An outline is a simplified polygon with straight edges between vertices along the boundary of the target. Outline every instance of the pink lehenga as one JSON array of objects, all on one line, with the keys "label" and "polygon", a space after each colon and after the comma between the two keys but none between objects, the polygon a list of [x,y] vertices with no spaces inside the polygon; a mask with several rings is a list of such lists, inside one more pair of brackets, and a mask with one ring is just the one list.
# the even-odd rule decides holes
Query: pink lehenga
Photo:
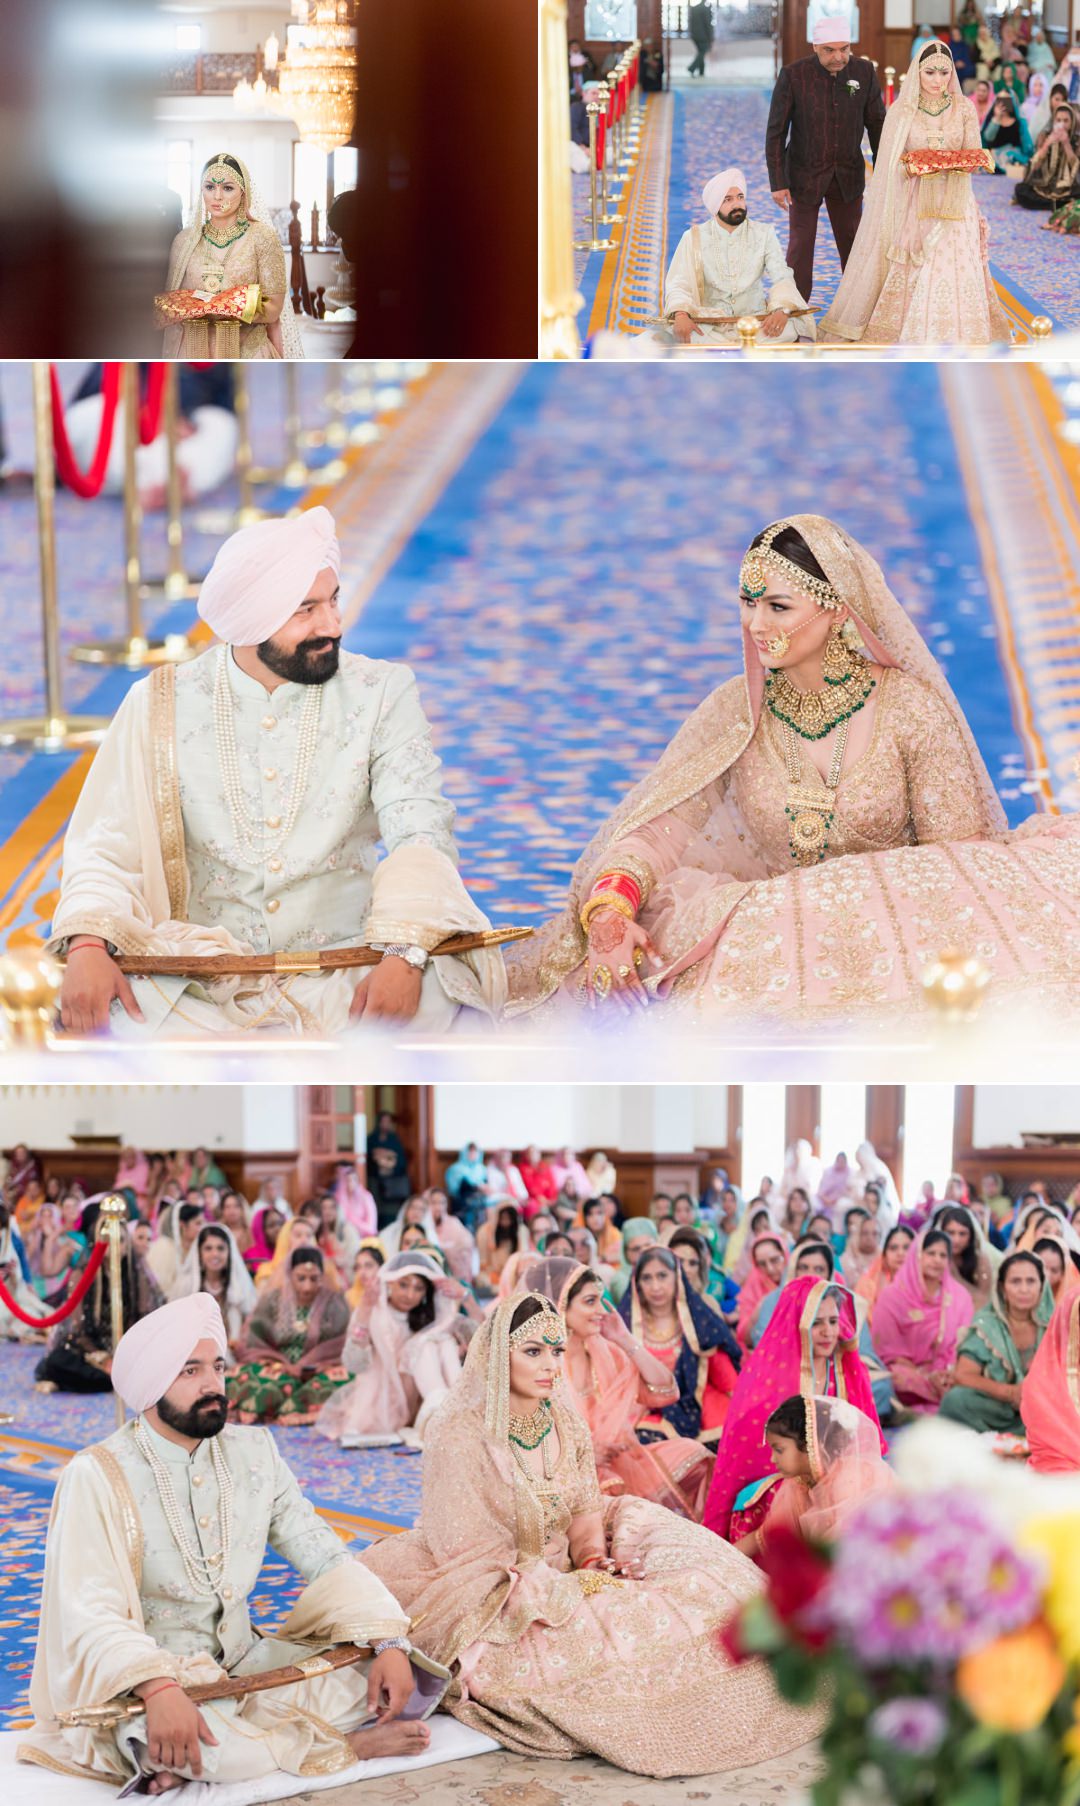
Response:
[{"label": "pink lehenga", "polygon": [[767,1546],[769,1537],[781,1529],[793,1530],[808,1542],[827,1543],[837,1539],[854,1513],[871,1498],[896,1486],[895,1476],[882,1457],[879,1432],[862,1411],[849,1402],[838,1398],[805,1397],[810,1484],[786,1477],[772,1492],[766,1515],[758,1529],[759,1549]]},{"label": "pink lehenga", "polygon": [[[822,1713],[782,1703],[762,1662],[732,1668],[718,1641],[721,1628],[765,1583],[752,1562],[696,1525],[642,1498],[602,1499],[587,1428],[575,1411],[560,1401],[551,1407],[559,1451],[545,1480],[520,1458],[509,1436],[509,1333],[521,1296],[503,1301],[472,1339],[460,1383],[432,1420],[425,1446],[420,1524],[369,1549],[359,1558],[381,1578],[412,1618],[417,1645],[452,1669],[445,1709],[520,1754],[567,1759],[591,1752],[631,1772],[654,1776],[699,1775],[752,1764],[808,1744],[821,1728]],[[642,1578],[626,1579],[573,1561],[600,1536],[619,1564],[639,1559]]]},{"label": "pink lehenga", "polygon": [[[921,109],[919,64],[927,46],[922,43],[886,119],[859,229],[835,296],[818,329],[822,337],[876,344],[981,345],[1010,340],[1010,327],[999,302],[988,264],[989,227],[976,202],[973,175],[961,169],[927,176],[911,175],[902,160],[906,153],[923,150],[953,152],[982,150],[981,132],[973,103],[965,98],[953,66],[946,109],[936,116]],[[952,65],[947,44],[935,48]]]},{"label": "pink lehenga", "polygon": [[[846,605],[864,657],[881,669],[870,745],[829,790],[811,762],[803,759],[800,785],[791,783],[782,726],[765,705],[764,672],[744,626],[744,673],[713,692],[680,729],[653,771],[635,786],[578,859],[564,912],[507,955],[511,1016],[535,1011],[538,1024],[568,1013],[581,1020],[588,949],[579,914],[599,875],[614,868],[632,874],[643,896],[637,919],[661,954],[662,967],[642,974],[654,1002],[730,1034],[740,1028],[880,1033],[927,1032],[935,1017],[922,980],[928,964],[948,947],[975,950],[988,974],[983,1017],[1022,1001],[1041,1005],[1055,1022],[1080,1011],[1080,817],[1035,816],[1012,833],[972,734],[944,674],[868,552],[827,518],[798,514],[782,524],[796,528]],[[831,816],[826,848],[808,864],[792,852],[788,807],[809,799]]]}]

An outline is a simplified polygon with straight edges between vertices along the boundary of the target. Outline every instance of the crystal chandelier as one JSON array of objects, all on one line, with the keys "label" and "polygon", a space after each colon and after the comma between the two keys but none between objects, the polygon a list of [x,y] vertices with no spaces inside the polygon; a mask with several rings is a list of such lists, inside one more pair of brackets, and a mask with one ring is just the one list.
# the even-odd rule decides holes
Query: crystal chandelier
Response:
[{"label": "crystal chandelier", "polygon": [[277,60],[278,106],[295,121],[301,140],[327,153],[348,144],[352,136],[357,92],[356,0],[293,0],[294,21],[287,27],[285,53]]}]

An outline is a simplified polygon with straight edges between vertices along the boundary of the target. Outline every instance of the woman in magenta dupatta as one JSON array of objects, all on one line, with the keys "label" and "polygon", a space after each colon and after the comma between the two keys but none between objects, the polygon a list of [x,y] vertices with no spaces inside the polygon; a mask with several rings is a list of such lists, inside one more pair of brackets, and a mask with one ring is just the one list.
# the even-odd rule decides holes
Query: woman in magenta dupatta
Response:
[{"label": "woman in magenta dupatta", "polygon": [[918,1237],[893,1282],[878,1300],[874,1310],[873,1334],[876,1351],[892,1375],[895,1391],[901,1403],[926,1412],[936,1411],[952,1380],[959,1339],[975,1313],[971,1293],[949,1270],[950,1242],[942,1230],[931,1230]]},{"label": "woman in magenta dupatta", "polygon": [[782,1282],[789,1242],[781,1231],[768,1231],[754,1237],[750,1251],[750,1272],[738,1294],[736,1337],[741,1346],[749,1352],[753,1346],[752,1331],[756,1315],[763,1299],[778,1288]]},{"label": "woman in magenta dupatta", "polygon": [[[703,1524],[733,1543],[761,1526],[769,1507],[771,1490],[779,1481],[765,1437],[765,1425],[772,1412],[791,1395],[844,1398],[861,1410],[878,1430],[882,1455],[888,1451],[879,1426],[868,1373],[857,1351],[858,1327],[854,1297],[844,1287],[807,1275],[784,1285],[773,1315],[756,1349],[744,1362],[724,1426]],[[822,1355],[815,1345],[814,1324],[828,1301],[838,1305],[839,1319],[831,1350]]]}]

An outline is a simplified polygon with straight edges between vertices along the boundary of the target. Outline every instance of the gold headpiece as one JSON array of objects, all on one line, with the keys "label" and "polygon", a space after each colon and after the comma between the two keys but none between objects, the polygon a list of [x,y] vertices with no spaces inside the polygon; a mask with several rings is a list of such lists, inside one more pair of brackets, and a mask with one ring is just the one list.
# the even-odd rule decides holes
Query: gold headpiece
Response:
[{"label": "gold headpiece", "polygon": [[239,172],[227,163],[216,158],[203,170],[203,181],[210,181],[216,183],[230,182],[244,187],[243,179]]},{"label": "gold headpiece", "polygon": [[921,62],[919,66],[920,73],[928,71],[952,74],[955,65],[950,59],[943,57],[936,57]]},{"label": "gold headpiece", "polygon": [[564,1345],[568,1336],[563,1318],[546,1300],[541,1308],[509,1335],[509,1346],[513,1347],[531,1340],[542,1340],[549,1346]]},{"label": "gold headpiece", "polygon": [[763,535],[760,545],[752,547],[743,558],[740,574],[740,582],[744,593],[755,600],[765,593],[769,570],[784,576],[826,608],[841,608],[844,604],[842,598],[830,583],[809,574],[773,547],[773,539],[791,523],[782,520],[769,526]]}]

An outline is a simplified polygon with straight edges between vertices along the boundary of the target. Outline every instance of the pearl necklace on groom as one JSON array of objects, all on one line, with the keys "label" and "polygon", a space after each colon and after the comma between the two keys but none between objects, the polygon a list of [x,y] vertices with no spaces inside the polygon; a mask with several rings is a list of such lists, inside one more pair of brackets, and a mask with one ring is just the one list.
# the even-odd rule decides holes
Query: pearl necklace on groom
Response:
[{"label": "pearl necklace on groom", "polygon": [[211,1457],[219,1494],[220,1550],[206,1555],[198,1544],[192,1544],[167,1465],[154,1449],[142,1419],[137,1418],[134,1427],[134,1441],[151,1470],[170,1532],[180,1555],[188,1585],[195,1596],[225,1598],[230,1591],[226,1584],[231,1548],[233,1485],[217,1436],[211,1439]]},{"label": "pearl necklace on groom", "polygon": [[260,866],[283,847],[294,827],[306,789],[318,744],[323,684],[308,684],[300,720],[298,746],[292,783],[283,815],[256,821],[249,810],[242,785],[235,726],[235,704],[226,661],[231,655],[228,645],[220,648],[214,686],[214,713],[216,746],[222,783],[238,847],[243,854]]}]

